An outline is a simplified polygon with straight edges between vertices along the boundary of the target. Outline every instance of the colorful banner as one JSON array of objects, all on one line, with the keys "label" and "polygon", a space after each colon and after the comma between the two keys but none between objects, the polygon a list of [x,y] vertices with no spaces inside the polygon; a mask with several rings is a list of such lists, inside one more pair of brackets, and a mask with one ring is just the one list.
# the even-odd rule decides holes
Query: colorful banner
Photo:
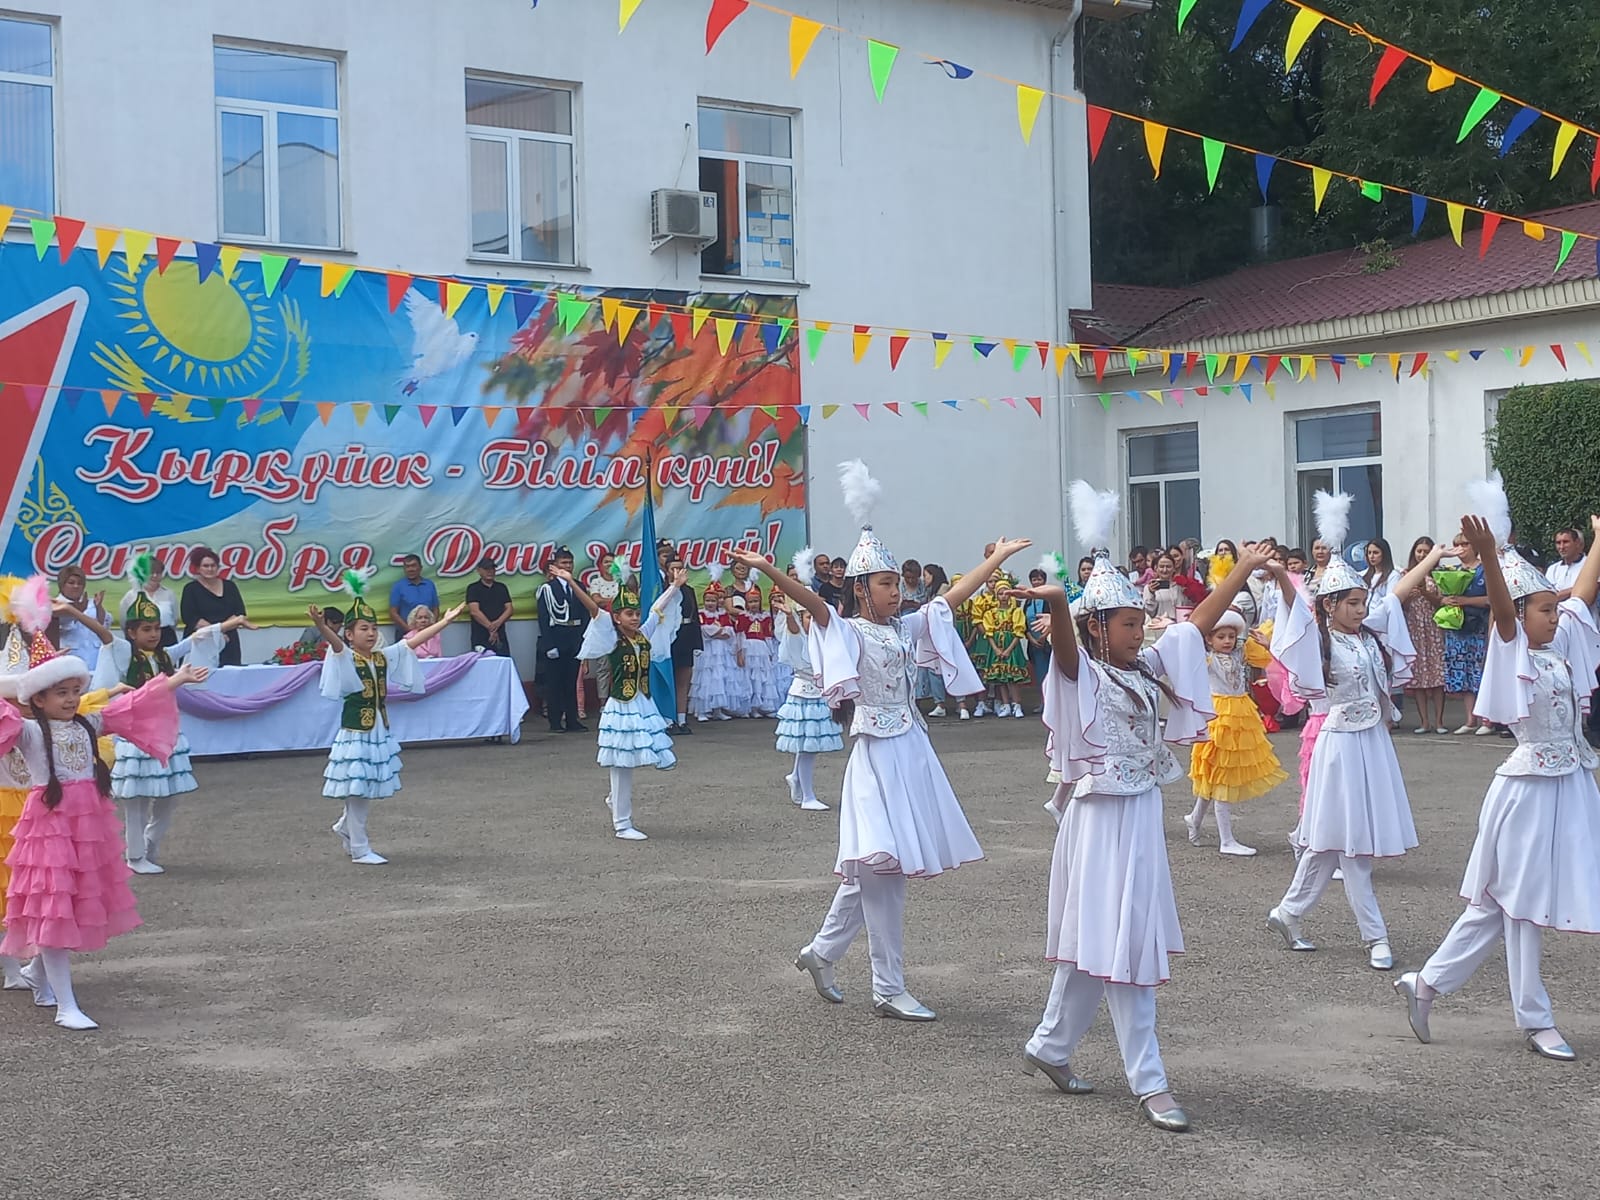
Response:
[{"label": "colorful banner", "polygon": [[[738,543],[785,559],[805,543],[805,483],[797,342],[761,336],[760,320],[794,319],[793,299],[586,291],[507,299],[495,285],[415,281],[391,297],[394,275],[304,270],[263,280],[262,263],[109,255],[103,271],[89,255],[42,259],[13,247],[0,257],[0,568],[18,574],[80,564],[115,605],[131,555],[152,549],[181,589],[191,548],[213,546],[257,621],[304,625],[306,604],[334,602],[328,589],[345,567],[379,569],[371,592],[385,598],[403,553],[418,552],[446,603],[460,599],[482,555],[495,554],[520,612],[530,615],[540,570],[553,546],[570,545],[582,566],[604,547],[637,553],[647,449],[653,453],[660,527],[697,567]],[[676,338],[671,315],[649,309],[651,302],[747,315],[725,338]]]}]

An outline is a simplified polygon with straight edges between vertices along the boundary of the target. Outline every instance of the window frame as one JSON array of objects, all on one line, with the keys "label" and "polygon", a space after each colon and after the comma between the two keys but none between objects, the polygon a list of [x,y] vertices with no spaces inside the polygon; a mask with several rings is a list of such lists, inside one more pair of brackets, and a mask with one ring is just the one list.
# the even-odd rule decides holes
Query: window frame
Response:
[{"label": "window frame", "polygon": [[[463,79],[565,92],[568,96],[570,133],[566,135],[498,126],[475,125],[469,121],[464,124],[468,193],[468,259],[552,269],[582,269],[584,255],[581,187],[582,171],[579,143],[579,84],[469,70],[464,72]],[[531,140],[568,146],[570,152],[572,181],[571,214],[573,237],[572,261],[521,258],[520,254],[521,148],[517,143],[521,140]],[[471,163],[473,141],[490,141],[505,144],[506,150],[507,184],[507,252],[503,254],[478,249],[472,242],[471,217],[473,206]]]},{"label": "window frame", "polygon": [[[50,141],[51,155],[49,174],[50,201],[46,215],[64,212],[67,207],[62,201],[61,160],[62,142],[60,80],[61,65],[59,20],[47,15],[0,10],[0,20],[44,26],[50,33],[50,74],[45,76],[0,71],[0,82],[47,87],[50,93],[51,133]],[[13,213],[8,226],[0,229],[0,235],[8,228],[27,225],[27,215]]]},{"label": "window frame", "polygon": [[[1382,405],[1375,402],[1289,413],[1288,446],[1288,459],[1291,466],[1290,487],[1295,527],[1308,554],[1316,535],[1314,512],[1302,511],[1301,496],[1301,475],[1307,471],[1332,471],[1332,489],[1336,491],[1341,487],[1340,472],[1345,468],[1377,466],[1382,480],[1384,467],[1382,417]],[[1302,462],[1299,457],[1299,427],[1301,422],[1357,415],[1372,415],[1378,418],[1378,453],[1350,457],[1314,459]],[[1382,537],[1384,525],[1382,507],[1379,503],[1374,514],[1376,528],[1373,537]],[[1366,540],[1351,532],[1350,543]]]},{"label": "window frame", "polygon": [[[1170,522],[1171,506],[1168,501],[1168,487],[1171,483],[1193,481],[1196,485],[1197,501],[1195,538],[1199,536],[1201,513],[1198,506],[1198,496],[1203,485],[1201,452],[1198,422],[1188,422],[1154,427],[1123,429],[1122,434],[1121,461],[1123,480],[1123,492],[1127,508],[1129,546],[1135,545],[1133,523],[1136,510],[1133,488],[1137,485],[1157,484],[1160,489],[1160,549],[1164,549],[1176,541]],[[1134,474],[1131,461],[1132,444],[1135,440],[1191,432],[1195,438],[1195,467],[1191,470],[1143,474]],[[1148,546],[1153,551],[1158,547]]]},{"label": "window frame", "polygon": [[[216,201],[218,240],[249,246],[280,246],[305,250],[344,251],[348,245],[346,146],[344,57],[340,52],[298,47],[214,39],[212,46]],[[335,210],[338,222],[335,241],[326,244],[284,240],[281,235],[277,127],[279,113],[334,120],[338,143],[336,170],[337,192]],[[223,49],[306,59],[330,63],[334,69],[335,108],[328,110],[320,107],[227,97],[217,94],[215,51]],[[261,235],[233,233],[225,227],[223,172],[223,119],[225,114],[261,118],[263,127],[263,179],[265,230]]]},{"label": "window frame", "polygon": [[[697,166],[696,179],[698,184],[698,164],[707,159],[737,164],[737,187],[740,200],[740,274],[704,270],[704,255],[711,247],[701,252],[703,276],[744,280],[760,283],[797,285],[802,280],[799,199],[801,187],[799,110],[702,98],[696,104],[695,143]],[[748,216],[742,202],[748,188],[746,166],[750,163],[787,168],[790,172],[791,269],[788,275],[767,273],[753,274],[747,269],[744,248],[748,241]],[[784,118],[789,124],[790,158],[724,150],[708,150],[700,145],[699,119],[703,109]]]}]

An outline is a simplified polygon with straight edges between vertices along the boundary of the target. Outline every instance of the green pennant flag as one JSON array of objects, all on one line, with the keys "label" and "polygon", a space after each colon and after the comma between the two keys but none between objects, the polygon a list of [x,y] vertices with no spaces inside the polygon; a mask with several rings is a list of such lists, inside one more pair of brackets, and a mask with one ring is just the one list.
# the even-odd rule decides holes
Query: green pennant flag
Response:
[{"label": "green pennant flag", "polygon": [[30,218],[29,222],[37,256],[42,261],[55,234],[55,221],[48,219]]},{"label": "green pennant flag", "polygon": [[401,411],[402,406],[398,405],[385,405],[383,408],[384,419],[386,425],[391,425]]},{"label": "green pennant flag", "polygon": [[782,317],[778,319],[778,340],[780,345],[787,340],[795,324],[795,318]]},{"label": "green pennant flag", "polygon": [[1359,186],[1362,196],[1376,203],[1381,202],[1383,198],[1383,187],[1379,183],[1367,181],[1361,181]]},{"label": "green pennant flag", "polygon": [[1204,356],[1205,364],[1208,380],[1214,382],[1219,364],[1219,356],[1214,353],[1209,353]]},{"label": "green pennant flag", "polygon": [[614,411],[612,407],[598,407],[593,410],[593,420],[594,424],[597,429],[602,426],[612,413]]},{"label": "green pennant flag", "polygon": [[929,401],[913,401],[913,407],[920,415],[927,416],[929,408]]},{"label": "green pennant flag", "polygon": [[1554,271],[1558,272],[1567,260],[1575,245],[1578,235],[1572,231],[1563,231],[1561,237],[1561,244],[1559,257]]},{"label": "green pennant flag", "polygon": [[778,413],[778,406],[774,405],[762,405],[758,406],[760,411],[772,419],[777,419]]},{"label": "green pennant flag", "polygon": [[1134,349],[1129,349],[1126,353],[1126,359],[1131,377],[1136,377],[1138,369],[1143,359],[1143,354],[1140,350]]},{"label": "green pennant flag", "polygon": [[1488,114],[1502,98],[1500,94],[1486,87],[1481,87],[1462,121],[1457,138],[1458,144],[1464,141],[1477,125],[1481,123]]},{"label": "green pennant flag", "polygon": [[270,298],[274,293],[280,281],[288,262],[288,256],[266,253],[261,253],[260,258],[262,277],[266,295]]},{"label": "green pennant flag", "polygon": [[1196,4],[1198,0],[1180,0],[1177,16],[1177,28],[1180,33],[1182,32],[1186,21]]},{"label": "green pennant flag", "polygon": [[826,329],[813,326],[805,330],[805,336],[808,359],[814,364],[823,341],[827,333]]},{"label": "green pennant flag", "polygon": [[1110,393],[1099,393],[1098,399],[1104,410],[1109,411],[1112,406],[1112,399]]},{"label": "green pennant flag", "polygon": [[1012,358],[1014,371],[1020,372],[1033,351],[1033,346],[1019,344],[1013,348]]},{"label": "green pennant flag", "polygon": [[1508,363],[1511,363],[1515,361],[1515,356],[1513,350],[1509,347],[1502,347],[1502,351]]},{"label": "green pennant flag", "polygon": [[868,44],[869,67],[873,86],[877,100],[881,103],[884,97],[889,78],[899,53],[899,48],[889,44],[869,39]]},{"label": "green pennant flag", "polygon": [[1370,367],[1374,359],[1374,355],[1370,353],[1364,353],[1357,356],[1359,369],[1365,369]]},{"label": "green pennant flag", "polygon": [[1220,167],[1225,151],[1225,146],[1223,142],[1207,137],[1203,137],[1202,141],[1208,181],[1208,192],[1214,192]]},{"label": "green pennant flag", "polygon": [[557,293],[557,317],[565,332],[572,333],[594,307],[594,301],[586,301],[567,293]]},{"label": "green pennant flag", "polygon": [[225,399],[218,399],[212,398],[208,402],[213,419],[220,419],[224,414],[229,402]]}]

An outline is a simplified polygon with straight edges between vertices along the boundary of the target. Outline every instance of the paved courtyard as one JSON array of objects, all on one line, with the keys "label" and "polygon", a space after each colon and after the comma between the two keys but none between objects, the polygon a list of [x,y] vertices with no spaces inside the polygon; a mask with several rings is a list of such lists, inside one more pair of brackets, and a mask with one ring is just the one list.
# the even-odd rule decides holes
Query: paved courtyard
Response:
[{"label": "paved courtyard", "polygon": [[[1583,1059],[1571,1067],[1536,1059],[1514,1032],[1498,953],[1465,992],[1435,1007],[1433,1046],[1416,1044],[1386,976],[1371,972],[1336,888],[1307,924],[1321,951],[1291,957],[1262,925],[1292,871],[1293,784],[1241,810],[1238,833],[1263,850],[1256,860],[1225,859],[1183,841],[1184,787],[1168,789],[1168,838],[1188,950],[1160,995],[1161,1040],[1174,1086],[1197,1126],[1187,1138],[1160,1134],[1137,1119],[1104,1012],[1073,1064],[1100,1092],[1070,1099],[1017,1069],[1049,979],[1040,957],[1050,844],[1039,723],[989,720],[938,726],[934,739],[989,858],[911,890],[907,927],[908,984],[941,1018],[929,1027],[874,1018],[864,944],[843,965],[846,1006],[826,1006],[790,964],[828,907],[836,820],[788,805],[768,722],[701,726],[672,774],[639,773],[635,816],[652,840],[632,845],[611,838],[591,737],[534,734],[521,746],[449,746],[408,751],[405,792],[374,811],[374,843],[392,865],[359,869],[342,858],[315,756],[204,763],[167,846],[168,876],[135,879],[146,927],[78,963],[79,996],[102,1030],[67,1035],[15,992],[0,997],[0,1107],[8,1194],[54,1198],[496,1200],[501,1197],[1017,1197],[1130,1195],[1232,1197],[1589,1195],[1600,1104],[1600,960],[1591,939],[1551,937],[1544,966],[1562,1028]],[[1399,965],[1417,966],[1460,911],[1456,893],[1482,794],[1505,741],[1398,736],[1423,847],[1376,874]],[[842,755],[818,768],[819,794],[837,788]]]}]

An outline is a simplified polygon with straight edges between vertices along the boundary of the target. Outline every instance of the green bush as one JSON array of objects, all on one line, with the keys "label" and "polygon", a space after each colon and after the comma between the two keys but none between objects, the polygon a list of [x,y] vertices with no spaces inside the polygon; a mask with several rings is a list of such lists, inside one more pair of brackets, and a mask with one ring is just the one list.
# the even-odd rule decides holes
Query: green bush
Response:
[{"label": "green bush", "polygon": [[1494,426],[1487,437],[1492,464],[1503,475],[1519,543],[1550,550],[1556,532],[1568,525],[1587,532],[1590,514],[1600,510],[1600,383],[1566,382],[1549,385],[1516,387],[1501,400]]}]

